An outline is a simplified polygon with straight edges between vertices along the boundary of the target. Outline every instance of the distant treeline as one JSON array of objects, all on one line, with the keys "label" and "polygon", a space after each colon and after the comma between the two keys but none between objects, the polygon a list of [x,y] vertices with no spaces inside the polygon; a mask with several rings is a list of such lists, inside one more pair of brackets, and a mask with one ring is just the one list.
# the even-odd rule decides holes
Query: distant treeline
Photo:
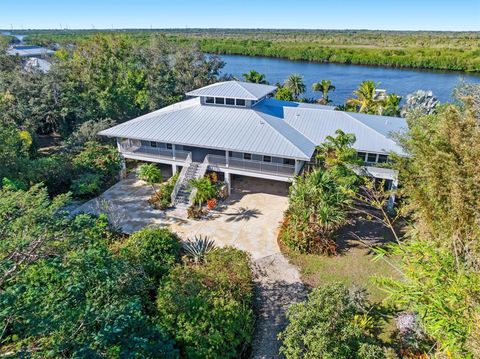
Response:
[{"label": "distant treeline", "polygon": [[[106,32],[127,32],[142,42],[154,33],[164,33],[170,41],[178,43],[198,42],[203,52],[222,54],[233,54],[253,56],[265,56],[308,61],[418,68],[480,72],[480,32],[428,32],[349,30],[340,31],[334,30],[277,30],[251,29],[247,30],[237,29],[154,29],[150,30],[102,30]],[[56,31],[52,30],[22,32],[27,35],[26,41],[44,45],[73,43],[100,31],[96,30],[70,30]]]}]

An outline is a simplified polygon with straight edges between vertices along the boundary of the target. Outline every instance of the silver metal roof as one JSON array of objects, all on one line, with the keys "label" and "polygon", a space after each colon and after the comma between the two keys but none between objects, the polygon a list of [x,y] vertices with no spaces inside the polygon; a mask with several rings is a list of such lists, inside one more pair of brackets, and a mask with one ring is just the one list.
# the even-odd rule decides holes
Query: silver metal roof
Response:
[{"label": "silver metal roof", "polygon": [[339,129],[346,133],[353,133],[357,137],[353,147],[359,151],[382,153],[394,152],[401,155],[405,155],[403,149],[396,141],[395,134],[404,132],[407,128],[406,121],[402,118],[388,117],[388,121],[383,116],[368,115],[356,116],[356,114],[345,112],[320,109],[284,107],[284,118],[286,123],[294,128],[305,136],[311,141],[317,144],[323,143],[328,135],[334,136],[337,129]]},{"label": "silver metal roof", "polygon": [[17,45],[19,46],[14,46],[6,50],[8,55],[24,57],[29,57],[42,56],[53,55],[54,51],[50,50],[50,49],[38,46],[30,45]]},{"label": "silver metal roof", "polygon": [[111,137],[128,138],[243,152],[263,154],[281,157],[309,160],[314,152],[315,146],[322,143],[328,135],[335,136],[335,132],[338,128],[347,133],[354,133],[357,139],[353,147],[360,151],[382,153],[395,152],[404,156],[403,150],[392,135],[392,132],[403,132],[407,127],[405,120],[400,118],[353,114],[339,111],[335,111],[333,107],[276,100],[268,97],[251,108],[241,108],[213,105],[202,105],[198,97],[169,106],[100,132],[100,134]]},{"label": "silver metal roof", "polygon": [[236,81],[228,81],[226,82],[218,82],[186,93],[187,96],[193,96],[224,97],[251,100],[259,100],[278,89],[274,86],[252,83]]}]

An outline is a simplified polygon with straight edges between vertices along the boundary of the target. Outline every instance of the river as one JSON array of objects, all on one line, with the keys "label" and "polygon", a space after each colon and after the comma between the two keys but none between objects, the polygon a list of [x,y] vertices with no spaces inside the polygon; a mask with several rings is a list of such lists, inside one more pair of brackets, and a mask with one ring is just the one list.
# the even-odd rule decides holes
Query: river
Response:
[{"label": "river", "polygon": [[443,102],[452,101],[452,91],[462,78],[466,81],[480,83],[480,74],[471,74],[456,72],[405,69],[370,66],[334,64],[328,64],[280,59],[275,58],[228,55],[220,55],[226,64],[222,70],[222,74],[230,74],[241,80],[243,74],[253,69],[266,75],[266,79],[272,84],[284,81],[291,73],[297,73],[303,76],[307,89],[305,97],[320,97],[319,93],[312,92],[311,87],[313,83],[323,79],[330,80],[337,89],[329,95],[335,104],[343,104],[347,98],[351,97],[353,92],[363,80],[372,80],[379,84],[377,88],[386,89],[388,93],[395,93],[404,97],[417,89],[430,90]]}]

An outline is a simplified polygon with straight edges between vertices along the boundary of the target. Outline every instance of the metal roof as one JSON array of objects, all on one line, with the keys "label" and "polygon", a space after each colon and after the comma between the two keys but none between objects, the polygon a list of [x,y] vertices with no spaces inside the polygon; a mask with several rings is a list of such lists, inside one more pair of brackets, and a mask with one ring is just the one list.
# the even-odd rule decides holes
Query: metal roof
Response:
[{"label": "metal roof", "polygon": [[187,96],[219,97],[253,100],[259,100],[278,89],[274,86],[252,83],[236,81],[228,81],[226,82],[218,82],[186,93]]},{"label": "metal roof", "polygon": [[402,118],[389,117],[386,122],[383,116],[365,115],[358,117],[353,114],[347,112],[326,110],[322,109],[298,108],[284,107],[284,118],[287,124],[291,126],[315,143],[319,144],[325,141],[327,135],[334,136],[337,129],[339,129],[346,133],[353,133],[356,137],[356,141],[352,146],[360,151],[382,153],[387,153],[392,151],[401,155],[405,155],[401,146],[396,142],[394,134],[397,132],[402,132],[407,129],[406,121]]},{"label": "metal roof", "polygon": [[251,153],[264,154],[281,157],[309,160],[315,150],[315,146],[324,142],[327,136],[335,136],[335,130],[340,129],[346,133],[353,133],[357,137],[353,147],[359,151],[382,153],[395,152],[401,155],[405,155],[400,145],[396,142],[392,132],[403,132],[407,127],[405,120],[400,118],[348,113],[340,111],[335,111],[333,107],[276,100],[271,98],[264,99],[251,108],[242,108],[213,105],[202,105],[198,97],[169,106],[100,132],[103,136],[136,139]]},{"label": "metal roof", "polygon": [[31,57],[40,56],[53,55],[54,51],[50,50],[50,49],[38,46],[30,45],[17,45],[19,46],[14,46],[6,50],[8,55],[24,57]]},{"label": "metal roof", "polygon": [[310,159],[315,149],[315,145],[294,129],[284,123],[282,119],[259,113],[253,109],[202,105],[197,98],[183,102],[181,107],[159,110],[100,132],[101,135],[171,143],[193,146],[260,154],[268,154],[274,156],[306,160]]}]

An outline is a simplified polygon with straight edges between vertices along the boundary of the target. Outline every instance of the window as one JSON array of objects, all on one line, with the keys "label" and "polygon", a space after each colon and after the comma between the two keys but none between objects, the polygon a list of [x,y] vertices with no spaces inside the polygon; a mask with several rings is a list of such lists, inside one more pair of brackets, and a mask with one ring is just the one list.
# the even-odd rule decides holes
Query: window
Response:
[{"label": "window", "polygon": [[367,162],[376,162],[376,158],[377,156],[376,154],[368,153],[367,160]]},{"label": "window", "polygon": [[215,99],[215,103],[218,104],[223,104],[225,103],[225,99],[224,98],[216,97]]},{"label": "window", "polygon": [[388,158],[388,156],[383,154],[379,154],[378,157],[378,163],[383,163],[387,162]]},{"label": "window", "polygon": [[157,147],[157,143],[152,141],[150,143],[151,148],[152,147]]},{"label": "window", "polygon": [[226,98],[225,101],[226,105],[233,105],[231,106],[235,105],[235,99],[231,98]]},{"label": "window", "polygon": [[295,164],[295,160],[291,159],[284,158],[283,160],[283,164],[286,165],[290,165],[294,166]]},{"label": "window", "polygon": [[214,98],[212,97],[206,97],[205,102],[208,104],[213,104],[214,102]]},{"label": "window", "polygon": [[166,148],[170,150],[171,149],[173,148],[172,144],[168,143],[166,144]]},{"label": "window", "polygon": [[244,153],[243,156],[244,159],[247,160],[251,160],[251,154],[249,153]]},{"label": "window", "polygon": [[228,155],[229,157],[233,157],[233,152],[232,151],[228,151]]},{"label": "window", "polygon": [[357,152],[357,158],[358,158],[363,161],[365,161],[366,153],[364,152]]},{"label": "window", "polygon": [[266,162],[271,162],[272,160],[271,156],[263,156],[263,161]]},{"label": "window", "polygon": [[243,99],[236,99],[236,105],[239,106],[246,106],[246,101]]}]

